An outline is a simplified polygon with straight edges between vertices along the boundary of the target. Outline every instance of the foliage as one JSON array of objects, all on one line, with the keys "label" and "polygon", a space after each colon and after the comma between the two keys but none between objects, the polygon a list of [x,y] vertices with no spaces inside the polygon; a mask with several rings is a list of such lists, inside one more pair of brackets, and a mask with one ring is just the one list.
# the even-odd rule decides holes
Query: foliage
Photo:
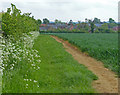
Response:
[{"label": "foliage", "polygon": [[[2,18],[2,29],[4,32],[4,36],[0,37],[2,38],[2,54],[0,62],[1,62],[0,67],[2,70],[3,71],[2,76],[3,80],[2,81],[2,92],[5,93],[11,92],[15,92],[18,93],[19,91],[23,91],[23,92],[27,90],[29,84],[28,82],[29,78],[32,82],[32,86],[34,87],[34,86],[38,87],[38,84],[36,84],[36,79],[35,81],[34,77],[31,77],[30,72],[35,72],[35,71],[40,69],[40,61],[41,63],[40,56],[36,53],[38,53],[37,50],[33,49],[33,42],[35,38],[39,35],[39,32],[31,32],[31,31],[40,29],[39,28],[37,22],[32,15],[32,17],[30,17],[31,13],[27,13],[21,14],[21,10],[17,9],[15,5],[11,4],[11,8],[9,8],[8,7],[7,12],[3,13]],[[1,54],[1,50],[0,52]],[[13,90],[14,87],[14,91]]]},{"label": "foliage", "polygon": [[73,24],[73,21],[71,19],[68,24],[71,25]]},{"label": "foliage", "polygon": [[2,85],[2,89],[3,93],[7,93],[14,92],[18,93],[19,91],[19,90],[24,92],[28,87],[30,85],[27,80],[31,80],[33,82],[32,86],[34,87],[35,85],[37,88],[37,83],[34,83],[34,81],[38,81],[34,79],[34,76],[32,76],[31,77],[30,72],[37,71],[40,69],[40,62],[41,62],[39,54],[38,56],[38,51],[34,49],[33,48],[34,43],[33,42],[35,38],[39,35],[39,32],[32,32],[28,34],[24,34],[19,40],[14,43],[13,42],[14,38],[10,35],[9,36],[9,40],[4,39],[2,43],[3,43],[3,45],[1,67],[3,71],[3,74],[2,79],[3,77]]},{"label": "foliage", "polygon": [[59,24],[64,23],[60,21],[62,20],[59,20],[55,19],[55,24]]},{"label": "foliage", "polygon": [[93,34],[95,33],[91,34],[75,34],[71,33],[69,34],[63,33],[65,34],[63,34],[57,33],[53,35],[56,35],[62,38],[67,40],[71,43],[75,45],[80,48],[81,51],[86,52],[91,56],[103,62],[105,66],[114,71],[117,73],[119,71],[118,68],[119,67],[118,62],[118,34],[116,33],[112,34],[114,33],[106,34],[108,33],[104,34],[106,33],[102,34],[101,33]]},{"label": "foliage", "polygon": [[2,18],[2,13],[0,13],[0,33],[2,29],[1,30]]},{"label": "foliage", "polygon": [[102,25],[102,26],[98,28],[97,29],[101,32],[108,33],[112,33],[116,32],[112,30],[112,28],[118,25],[114,23],[105,23],[103,24]]},{"label": "foliage", "polygon": [[39,18],[37,21],[39,25],[43,23],[42,22]]},{"label": "foliage", "polygon": [[96,24],[100,24],[101,20],[100,22],[100,19],[96,18],[94,18],[93,22]]},{"label": "foliage", "polygon": [[99,31],[104,32],[109,32],[108,25],[109,24],[105,23],[103,24],[102,25],[102,26],[98,28]]},{"label": "foliage", "polygon": [[111,18],[109,18],[109,23],[115,23],[115,21]]},{"label": "foliage", "polygon": [[0,11],[0,21],[2,21],[2,13]]},{"label": "foliage", "polygon": [[95,28],[94,22],[95,21],[89,20],[91,31],[91,33],[93,33]]},{"label": "foliage", "polygon": [[115,23],[108,23],[108,27],[111,28],[116,27],[114,26],[119,26]]},{"label": "foliage", "polygon": [[43,21],[44,24],[48,24],[49,22],[50,21],[46,18],[44,18]]},{"label": "foliage", "polygon": [[2,16],[2,29],[4,32],[5,36],[9,35],[13,35],[14,37],[22,35],[22,33],[27,33],[34,30],[38,30],[38,26],[35,19],[31,17],[30,16],[31,13],[25,13],[22,15],[20,10],[16,8],[17,7],[13,4],[11,4],[11,8],[8,8],[6,14],[5,12]]},{"label": "foliage", "polygon": [[78,23],[77,26],[78,29],[82,32],[86,32],[90,31],[90,28],[88,24],[83,22],[82,23]]},{"label": "foliage", "polygon": [[94,31],[94,23],[92,21],[91,26],[91,33],[95,32]]},{"label": "foliage", "polygon": [[97,29],[93,32],[98,33],[99,33],[99,30]]}]

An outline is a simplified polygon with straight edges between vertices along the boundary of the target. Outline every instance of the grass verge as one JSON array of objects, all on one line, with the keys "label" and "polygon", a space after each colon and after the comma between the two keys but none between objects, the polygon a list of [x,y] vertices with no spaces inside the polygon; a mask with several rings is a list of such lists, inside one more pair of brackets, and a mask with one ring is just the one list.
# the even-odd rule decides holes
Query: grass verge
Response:
[{"label": "grass verge", "polygon": [[40,35],[35,41],[34,45],[34,49],[36,49],[41,57],[41,67],[39,72],[37,72],[35,73],[39,75],[35,76],[37,77],[40,85],[39,91],[37,92],[48,93],[94,93],[95,91],[92,87],[92,85],[91,84],[94,79],[97,79],[97,77],[90,71],[84,66],[80,64],[72,58],[72,55],[71,55],[65,51],[65,50],[61,44],[57,42],[52,38],[48,35]]}]

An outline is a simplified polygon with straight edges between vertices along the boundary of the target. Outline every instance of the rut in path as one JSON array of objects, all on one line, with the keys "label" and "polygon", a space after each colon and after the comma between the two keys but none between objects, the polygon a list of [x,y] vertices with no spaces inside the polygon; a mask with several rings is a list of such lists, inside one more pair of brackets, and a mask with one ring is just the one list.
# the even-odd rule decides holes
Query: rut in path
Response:
[{"label": "rut in path", "polygon": [[86,55],[86,54],[83,53],[74,46],[72,45],[67,41],[65,41],[55,36],[50,36],[53,38],[58,42],[63,44],[63,45],[67,52],[71,54],[75,60],[77,60],[79,63],[84,65],[90,70],[97,76],[98,76],[98,80],[93,81],[92,86],[93,84],[93,86],[99,94],[100,93],[118,93],[118,79],[119,78],[115,77],[115,73],[104,67],[103,63],[98,61],[91,57]]}]

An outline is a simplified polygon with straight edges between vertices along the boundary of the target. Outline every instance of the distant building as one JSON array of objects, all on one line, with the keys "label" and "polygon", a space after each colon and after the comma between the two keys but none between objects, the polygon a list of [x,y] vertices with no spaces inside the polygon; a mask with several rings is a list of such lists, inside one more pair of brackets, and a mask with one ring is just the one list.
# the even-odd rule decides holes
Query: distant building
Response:
[{"label": "distant building", "polygon": [[101,24],[95,24],[95,26],[100,27],[103,25]]},{"label": "distant building", "polygon": [[[64,29],[71,30],[76,29],[80,30],[80,27],[79,29],[77,24],[72,25],[74,24],[69,25],[71,24],[67,23],[69,24],[65,23],[49,23],[47,24],[41,24],[39,28],[41,32],[42,31],[52,30],[59,29]],[[102,24],[95,24],[95,26],[100,27],[101,27]],[[88,24],[89,26],[91,25],[89,24]]]},{"label": "distant building", "polygon": [[50,24],[41,24],[39,28],[41,32],[42,31],[45,31],[55,29],[64,29],[68,26],[65,22],[64,24],[58,23],[59,24],[52,23],[48,23]]},{"label": "distant building", "polygon": [[111,29],[114,31],[118,31],[118,26],[116,26]]}]

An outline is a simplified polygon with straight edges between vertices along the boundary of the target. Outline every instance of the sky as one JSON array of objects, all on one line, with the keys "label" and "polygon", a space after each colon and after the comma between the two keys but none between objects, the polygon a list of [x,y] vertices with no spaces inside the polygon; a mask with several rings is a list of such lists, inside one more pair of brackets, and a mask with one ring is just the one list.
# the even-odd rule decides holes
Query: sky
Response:
[{"label": "sky", "polygon": [[118,21],[118,4],[119,0],[0,0],[0,11],[6,11],[7,8],[9,8],[11,3],[15,4],[17,8],[21,10],[23,14],[24,13],[31,12],[35,19],[42,19],[47,18],[51,21],[54,21],[56,19],[66,22],[69,22],[69,20],[73,20],[74,22],[81,21],[85,21],[85,18],[92,19],[92,20],[96,17],[100,19],[102,20],[100,21],[108,21],[110,17],[111,18],[112,18],[116,21]]}]

